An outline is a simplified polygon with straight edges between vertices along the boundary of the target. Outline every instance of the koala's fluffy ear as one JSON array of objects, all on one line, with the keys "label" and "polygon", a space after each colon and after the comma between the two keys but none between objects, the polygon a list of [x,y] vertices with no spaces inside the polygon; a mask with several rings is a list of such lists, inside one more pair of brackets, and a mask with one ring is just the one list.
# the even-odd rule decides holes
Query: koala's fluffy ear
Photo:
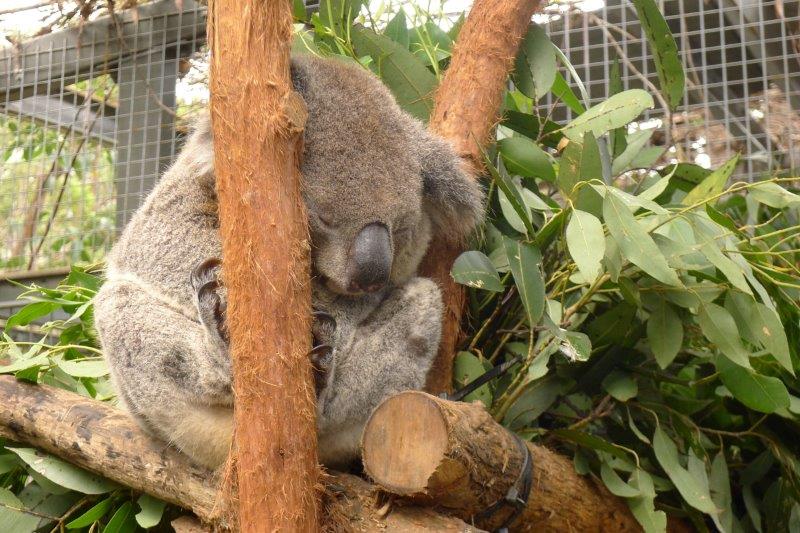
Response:
[{"label": "koala's fluffy ear", "polygon": [[452,240],[465,238],[484,219],[484,194],[481,186],[476,179],[466,173],[462,162],[449,143],[439,137],[426,132],[420,151],[424,189],[425,208],[433,223],[435,233]]}]

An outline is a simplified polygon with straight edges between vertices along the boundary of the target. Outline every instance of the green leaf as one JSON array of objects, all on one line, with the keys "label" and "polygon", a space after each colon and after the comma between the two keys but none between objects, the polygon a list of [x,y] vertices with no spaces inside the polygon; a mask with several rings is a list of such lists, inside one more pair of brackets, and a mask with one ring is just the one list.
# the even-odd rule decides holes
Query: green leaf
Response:
[{"label": "green leaf", "polygon": [[717,169],[710,174],[699,184],[689,192],[683,200],[682,204],[688,206],[694,205],[708,200],[713,197],[722,193],[728,180],[735,170],[739,160],[739,154],[737,154]]},{"label": "green leaf", "polygon": [[800,202],[800,196],[789,191],[777,184],[772,182],[761,182],[750,188],[748,191],[749,196],[761,203],[771,207],[780,209],[797,206]]},{"label": "green leaf", "polygon": [[14,327],[27,325],[37,318],[48,315],[61,306],[52,302],[35,302],[26,305],[7,319],[5,327],[6,332],[10,331]]},{"label": "green leaf", "polygon": [[645,470],[637,469],[632,473],[629,484],[640,491],[643,495],[627,500],[632,513],[643,529],[647,533],[665,533],[667,524],[666,514],[662,511],[656,511],[654,506],[655,490],[651,476]]},{"label": "green leaf", "polygon": [[715,361],[722,382],[735,398],[751,409],[767,414],[772,413],[781,408],[788,408],[790,404],[789,394],[781,379],[761,375],[750,369],[738,365],[723,357],[717,357]]},{"label": "green leaf", "polygon": [[621,402],[625,402],[637,396],[638,392],[638,386],[635,380],[627,373],[614,370],[603,379],[602,386],[612,397]]},{"label": "green leaf", "polygon": [[705,337],[714,344],[731,361],[743,367],[750,368],[749,358],[750,354],[741,343],[740,336],[734,319],[726,309],[713,303],[705,303],[700,306],[699,313],[696,319]]},{"label": "green leaf", "polygon": [[651,237],[644,228],[634,217],[624,203],[613,194],[606,194],[603,204],[603,215],[610,233],[618,245],[621,252],[626,258],[652,277],[666,284],[682,287],[682,283],[673,269],[668,265],[667,261]]},{"label": "green leaf", "polygon": [[387,25],[384,31],[384,34],[397,43],[408,49],[409,45],[409,36],[404,9],[399,9],[397,13]]},{"label": "green leaf", "polygon": [[576,95],[560,72],[556,72],[556,76],[551,91],[556,98],[561,100],[571,111],[577,115],[580,115],[586,111],[580,100]]},{"label": "green leaf", "polygon": [[352,26],[351,33],[353,46],[358,56],[370,55],[378,67],[380,77],[392,92],[402,108],[413,116],[426,122],[432,109],[432,96],[438,83],[434,74],[408,50],[388,37],[377,34],[373,31],[359,26]]},{"label": "green leaf", "polygon": [[525,137],[511,137],[499,141],[498,147],[504,163],[510,173],[526,177],[543,179],[550,182],[554,182],[556,178],[552,163],[548,155],[535,143]]},{"label": "green leaf", "polygon": [[591,341],[587,335],[583,333],[575,331],[566,331],[560,338],[559,350],[572,362],[581,361],[587,361],[591,355]]},{"label": "green leaf", "polygon": [[538,324],[544,311],[545,301],[545,288],[540,266],[542,258],[540,251],[535,246],[503,237],[504,246],[513,277],[527,314],[530,326],[533,327]]},{"label": "green leaf", "polygon": [[166,504],[166,502],[143,493],[136,502],[141,510],[135,516],[136,521],[140,527],[147,529],[158,525],[161,521]]},{"label": "green leaf", "polygon": [[132,502],[128,501],[119,507],[103,530],[103,533],[131,533],[135,532],[137,526],[134,514],[134,510]]},{"label": "green leaf", "polygon": [[602,180],[602,166],[600,149],[595,137],[588,131],[581,142],[570,142],[562,155],[559,165],[559,172],[557,180],[557,184],[562,193],[568,197],[574,197],[574,188],[580,181]]},{"label": "green leaf", "polygon": [[751,296],[734,291],[730,291],[725,306],[735,318],[736,322],[746,339],[756,345],[760,345],[769,353],[792,375],[796,375],[791,360],[788,341],[784,327],[776,311],[758,302]]},{"label": "green leaf", "polygon": [[598,277],[602,269],[601,262],[605,253],[605,235],[600,220],[589,213],[575,209],[572,214],[566,230],[566,239],[568,251],[586,280],[591,283]]},{"label": "green leaf", "polygon": [[66,524],[66,529],[76,529],[90,526],[95,522],[101,519],[112,507],[115,498],[111,496],[102,500],[78,517]]},{"label": "green leaf", "polygon": [[604,461],[601,465],[601,478],[605,485],[611,493],[619,497],[628,498],[636,497],[641,495],[640,490],[631,486],[620,478],[614,469],[606,463]]},{"label": "green leaf", "polygon": [[56,365],[69,375],[75,377],[98,378],[109,374],[109,370],[108,365],[105,359],[94,359],[90,360],[82,360],[78,361],[58,360]]},{"label": "green leaf", "polygon": [[683,324],[678,315],[666,301],[662,299],[651,313],[647,323],[647,335],[650,347],[659,366],[663,369],[667,368],[673,361],[679,352],[683,342],[684,335]]},{"label": "green leaf", "polygon": [[598,137],[613,129],[626,125],[638,117],[643,111],[654,107],[654,102],[652,96],[644,90],[638,89],[633,89],[618,94],[591,108],[568,124],[562,130],[565,136],[574,141],[580,142],[585,132],[591,132]]},{"label": "green leaf", "polygon": [[685,87],[685,75],[682,63],[675,40],[655,0],[632,0],[636,8],[639,20],[652,50],[656,69],[658,73],[661,92],[673,110],[677,108],[683,99]]},{"label": "green leaf", "polygon": [[655,131],[654,129],[636,131],[626,139],[626,149],[618,157],[614,159],[612,166],[612,174],[616,176],[629,169],[631,164],[649,141]]},{"label": "green leaf", "polygon": [[[453,375],[454,383],[456,388],[461,388],[482,375],[486,372],[486,368],[481,360],[470,352],[462,351],[456,355],[454,362]],[[470,402],[476,400],[481,401],[488,409],[492,403],[492,394],[488,384],[480,387],[476,390],[465,397],[464,401]]]},{"label": "green leaf", "polygon": [[9,447],[5,449],[15,453],[32,469],[57,485],[86,494],[100,494],[108,492],[118,487],[118,485],[104,478],[95,475],[52,456],[43,453],[31,448],[13,448]]},{"label": "green leaf", "polygon": [[[524,225],[525,233],[530,236],[535,235],[535,230],[530,219],[530,212],[516,183],[505,175],[500,173],[494,166],[490,160],[486,157],[487,167],[494,181],[517,216]],[[521,228],[514,228],[519,231]]]},{"label": "green leaf", "polygon": [[710,493],[713,501],[720,512],[712,517],[718,529],[724,533],[733,533],[733,527],[734,515],[732,509],[732,499],[729,475],[729,468],[726,462],[724,451],[720,451],[715,457],[712,462],[709,479]]},{"label": "green leaf", "polygon": [[557,69],[556,55],[552,44],[545,30],[539,25],[531,24],[523,41],[520,45],[515,64],[515,72],[514,76],[517,88],[536,102],[542,98],[551,88],[555,80]]},{"label": "green leaf", "polygon": [[474,288],[487,290],[495,292],[500,292],[504,289],[501,281],[494,267],[488,257],[484,254],[478,251],[468,251],[461,254],[454,263],[451,272],[453,279],[458,283]]},{"label": "green leaf", "polygon": [[653,439],[653,449],[659,463],[685,501],[694,508],[710,515],[716,512],[716,508],[707,489],[680,464],[678,451],[675,445],[660,428],[656,427]]},{"label": "green leaf", "polygon": [[712,264],[738,289],[749,294],[753,293],[747,282],[742,268],[725,254],[720,248],[720,244],[725,244],[719,242],[716,237],[718,237],[709,226],[711,225],[700,222],[694,225],[695,227],[700,251],[708,260]]}]

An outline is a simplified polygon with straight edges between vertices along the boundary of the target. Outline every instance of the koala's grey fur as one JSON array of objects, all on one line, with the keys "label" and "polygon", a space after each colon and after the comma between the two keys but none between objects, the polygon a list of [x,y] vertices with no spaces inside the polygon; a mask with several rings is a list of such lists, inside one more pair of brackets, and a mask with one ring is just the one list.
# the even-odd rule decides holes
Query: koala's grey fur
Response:
[{"label": "koala's grey fur", "polygon": [[[478,185],[460,170],[458,159],[447,143],[425,131],[423,125],[402,112],[381,82],[365,70],[338,61],[304,57],[292,61],[293,83],[310,110],[305,130],[302,175],[312,237],[313,304],[333,316],[336,328],[322,334],[333,348],[318,396],[318,427],[322,462],[341,465],[357,457],[359,433],[375,405],[390,393],[422,387],[439,343],[442,310],[441,293],[433,281],[414,276],[432,235],[438,232],[457,239],[469,233],[482,217],[482,193]],[[194,268],[206,259],[221,256],[210,127],[207,118],[201,121],[174,163],[127,226],[108,259],[108,279],[96,299],[96,325],[122,403],[143,426],[206,466],[217,467],[227,456],[232,428],[231,368],[227,344],[209,307],[225,299],[224,291],[200,291],[189,282]],[[352,290],[352,242],[363,228],[375,222],[388,229],[391,246],[391,272],[382,289],[367,293]]]}]

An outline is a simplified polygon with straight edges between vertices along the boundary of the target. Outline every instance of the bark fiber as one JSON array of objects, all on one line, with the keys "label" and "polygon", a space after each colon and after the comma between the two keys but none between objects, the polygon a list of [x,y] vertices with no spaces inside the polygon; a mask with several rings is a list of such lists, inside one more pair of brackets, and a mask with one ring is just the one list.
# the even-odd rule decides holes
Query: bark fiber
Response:
[{"label": "bark fiber", "polygon": [[[492,132],[496,126],[508,75],[512,68],[519,44],[528,29],[532,16],[541,4],[540,0],[477,0],[473,5],[456,41],[450,64],[434,97],[434,107],[429,124],[430,129],[449,140],[475,176],[483,169],[482,151],[490,141]],[[460,325],[465,302],[463,289],[453,281],[450,272],[453,262],[463,250],[463,245],[436,238],[431,244],[421,269],[421,275],[434,279],[443,288],[444,316],[442,338],[437,358],[429,375],[426,389],[433,393],[451,390],[453,358],[461,335]]]},{"label": "bark fiber", "polygon": [[225,478],[231,502],[235,502],[242,531],[317,531],[319,524],[317,484],[319,479],[316,448],[315,397],[308,353],[310,349],[310,305],[309,234],[301,194],[299,163],[306,112],[302,100],[292,89],[289,67],[289,55],[292,38],[292,1],[212,0],[209,4],[208,33],[211,50],[210,87],[215,166],[224,261],[223,274],[228,293],[227,323],[230,332],[235,400],[235,428],[232,470]]}]

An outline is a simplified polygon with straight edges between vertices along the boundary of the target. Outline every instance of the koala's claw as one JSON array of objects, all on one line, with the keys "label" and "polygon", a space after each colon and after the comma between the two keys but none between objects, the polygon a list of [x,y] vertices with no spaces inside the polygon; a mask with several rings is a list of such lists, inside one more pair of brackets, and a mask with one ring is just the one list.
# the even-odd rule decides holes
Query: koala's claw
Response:
[{"label": "koala's claw", "polygon": [[196,302],[202,323],[210,330],[227,346],[229,339],[225,320],[226,304],[220,297],[218,291],[222,286],[217,276],[217,270],[221,265],[221,260],[217,258],[210,258],[200,263],[191,273],[190,282],[195,292]]},{"label": "koala's claw", "polygon": [[217,280],[217,275],[215,271],[221,266],[222,262],[220,258],[212,257],[198,264],[192,272],[190,276],[190,282],[193,288],[197,293],[206,283],[212,280]]},{"label": "koala's claw", "polygon": [[319,395],[322,390],[326,385],[332,359],[333,347],[327,344],[320,344],[315,346],[308,352],[308,356],[312,364],[314,373],[316,394]]}]

